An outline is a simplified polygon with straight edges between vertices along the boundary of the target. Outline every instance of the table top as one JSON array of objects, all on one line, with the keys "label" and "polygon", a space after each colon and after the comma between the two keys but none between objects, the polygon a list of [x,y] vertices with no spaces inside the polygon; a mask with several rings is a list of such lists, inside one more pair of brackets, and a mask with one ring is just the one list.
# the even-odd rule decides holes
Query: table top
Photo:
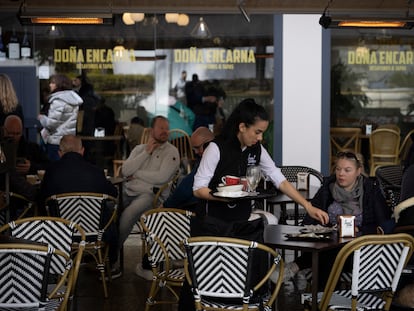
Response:
[{"label": "table top", "polygon": [[266,245],[270,245],[277,248],[286,249],[308,251],[319,251],[336,248],[339,246],[344,245],[355,238],[339,238],[336,232],[332,233],[332,238],[328,240],[318,241],[305,241],[289,240],[286,236],[286,234],[291,234],[300,233],[300,229],[303,229],[303,226],[281,225],[266,225],[264,232],[264,242]]},{"label": "table top", "polygon": [[[267,200],[268,203],[273,204],[288,203],[292,203],[293,201],[290,197],[285,194],[279,191],[276,195],[270,196]],[[320,187],[314,186],[315,185],[310,185],[308,190],[298,190],[299,193],[307,200],[311,200],[315,195],[316,194]]]},{"label": "table top", "polygon": [[79,136],[82,140],[95,141],[108,141],[121,140],[123,136],[121,135],[112,135],[110,136],[104,136],[100,137],[92,136]]}]

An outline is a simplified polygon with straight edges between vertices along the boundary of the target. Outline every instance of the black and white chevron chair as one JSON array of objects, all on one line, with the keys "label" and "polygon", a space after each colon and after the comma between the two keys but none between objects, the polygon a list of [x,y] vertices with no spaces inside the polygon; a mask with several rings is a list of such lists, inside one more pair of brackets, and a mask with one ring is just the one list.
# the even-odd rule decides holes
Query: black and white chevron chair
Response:
[{"label": "black and white chevron chair", "polygon": [[[0,232],[8,232],[13,237],[46,244],[62,251],[68,256],[71,256],[73,263],[71,274],[70,282],[55,295],[55,298],[60,300],[64,299],[60,309],[63,310],[67,303],[74,295],[79,269],[85,244],[85,235],[84,230],[77,224],[67,219],[52,217],[29,217],[10,222],[0,228]],[[57,257],[52,260],[51,267],[54,274],[59,275],[66,268],[66,264],[62,257]],[[74,254],[72,248],[76,250]]]},{"label": "black and white chevron chair", "polygon": [[[292,183],[297,183],[297,173],[308,173],[308,183],[309,185],[312,175],[317,181],[318,186],[322,184],[323,180],[323,174],[318,171],[312,168],[304,166],[280,166],[279,168],[288,181]],[[281,203],[281,214],[279,223],[285,224],[288,217],[286,207],[286,203]],[[295,225],[299,225],[300,219],[295,219]]]},{"label": "black and white chevron chair", "polygon": [[[278,295],[283,279],[284,263],[281,256],[277,251],[257,242],[225,237],[195,237],[184,240],[184,245],[187,255],[184,266],[187,279],[192,289],[195,300],[195,310],[272,310],[272,306]],[[257,249],[266,252],[271,259],[268,270],[261,276],[257,276],[252,266]],[[263,293],[259,290],[268,282],[270,276],[275,269],[280,269],[279,277],[271,292]]]},{"label": "black and white chevron chair", "polygon": [[46,199],[46,207],[49,215],[70,220],[80,225],[85,232],[86,242],[84,252],[90,255],[94,258],[101,276],[105,299],[109,296],[106,281],[106,274],[111,282],[111,276],[108,257],[109,246],[102,239],[105,231],[115,222],[117,213],[117,199],[109,195],[98,193],[77,192],[75,193],[69,193],[54,195]]},{"label": "black and white chevron chair", "polygon": [[24,196],[14,192],[9,192],[9,198],[5,198],[6,194],[1,191],[0,195],[3,196],[0,200],[2,200],[2,204],[7,204],[8,201],[8,205],[0,209],[0,226],[5,224],[11,220],[19,219],[27,216],[26,215],[35,213],[36,205],[35,203]]},{"label": "black and white chevron chair", "polygon": [[[343,247],[338,254],[335,261],[323,293],[318,293],[319,310],[323,311],[330,310],[390,310],[390,306],[400,278],[402,271],[413,251],[414,243],[414,238],[410,235],[403,233],[398,234],[382,235],[367,235],[359,237],[350,242]],[[335,290],[337,284],[343,269],[344,264],[348,257],[353,257],[352,281],[350,290]],[[310,309],[311,303],[310,297],[305,300],[305,309]]]},{"label": "black and white chevron chair", "polygon": [[[37,310],[41,311],[46,310],[65,310],[64,299],[54,299],[57,292],[66,284],[67,280],[71,276],[70,269],[72,263],[69,255],[50,246],[39,243],[32,243],[18,242],[15,240],[9,243],[0,243],[0,310]],[[56,274],[56,271],[52,268],[53,262],[57,260],[65,263],[65,267],[58,273],[59,281],[51,289],[48,285],[49,277]]]},{"label": "black and white chevron chair", "polygon": [[[181,246],[182,241],[190,236],[190,221],[194,214],[189,211],[179,209],[167,208],[158,208],[146,211],[141,217],[140,221],[145,234],[146,243],[147,245],[146,250],[152,267],[153,277],[150,291],[146,302],[146,306],[145,310],[148,311],[150,307],[156,304],[177,303],[179,298],[178,293],[174,288],[180,289],[185,278],[183,270],[175,267],[176,263],[184,260],[185,254]],[[166,287],[173,295],[175,299],[167,300],[157,300],[158,293],[162,287]]]}]

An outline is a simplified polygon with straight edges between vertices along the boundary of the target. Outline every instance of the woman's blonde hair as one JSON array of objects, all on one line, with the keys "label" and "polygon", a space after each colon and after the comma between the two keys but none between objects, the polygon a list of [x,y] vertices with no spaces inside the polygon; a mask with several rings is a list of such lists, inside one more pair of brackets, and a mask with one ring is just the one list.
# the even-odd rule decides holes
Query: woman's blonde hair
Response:
[{"label": "woman's blonde hair", "polygon": [[0,102],[2,109],[4,113],[9,113],[15,110],[18,104],[18,100],[12,83],[10,79],[7,75],[3,74],[0,74]]}]

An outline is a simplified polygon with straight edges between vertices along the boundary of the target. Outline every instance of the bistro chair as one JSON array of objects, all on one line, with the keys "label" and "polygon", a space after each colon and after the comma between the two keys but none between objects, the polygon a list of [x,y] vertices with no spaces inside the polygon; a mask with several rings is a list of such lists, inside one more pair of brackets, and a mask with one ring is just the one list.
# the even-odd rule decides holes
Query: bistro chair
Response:
[{"label": "bistro chair", "polygon": [[122,170],[122,166],[125,161],[126,160],[122,160],[114,159],[113,162],[113,176],[116,177],[122,177],[121,170]]},{"label": "bistro chair", "polygon": [[106,282],[106,274],[111,282],[111,276],[108,257],[109,245],[103,241],[103,235],[116,220],[117,210],[117,199],[109,195],[98,193],[76,192],[74,193],[69,193],[54,195],[46,199],[46,207],[49,214],[50,215],[70,220],[78,224],[84,229],[86,237],[86,243],[84,252],[92,256],[95,260],[98,271],[100,272],[105,298],[109,297]]},{"label": "bistro chair", "polygon": [[178,181],[181,173],[179,169],[176,172],[170,180],[164,184],[157,190],[153,199],[152,207],[155,208],[159,207],[168,197],[170,195],[174,192],[178,184]]},{"label": "bistro chair", "polygon": [[[170,304],[177,303],[179,298],[179,293],[185,277],[184,272],[176,267],[175,263],[184,260],[185,254],[180,245],[181,241],[190,236],[190,223],[191,219],[194,215],[191,211],[169,208],[159,208],[146,211],[140,218],[141,225],[144,231],[147,248],[146,252],[152,268],[153,278],[145,309],[147,311],[154,305],[159,304]],[[162,287],[168,288],[174,299],[164,300],[164,295],[157,300],[158,295]]]},{"label": "bistro chair", "polygon": [[[282,257],[277,251],[257,242],[225,237],[195,237],[186,239],[183,243],[187,254],[184,264],[186,277],[194,296],[196,310],[272,310],[272,305],[276,299],[283,281],[284,263]],[[255,269],[252,269],[253,259],[258,250],[267,253],[270,259],[270,265],[265,274],[255,281],[254,277]],[[268,285],[270,276],[278,268],[279,275],[271,293],[262,294],[260,290],[263,286]]]},{"label": "bistro chair", "polygon": [[[168,197],[170,195],[174,192],[177,186],[179,177],[180,176],[180,172],[178,169],[176,173],[171,179],[171,180],[164,184],[157,190],[153,199],[152,206],[153,210],[159,207]],[[145,232],[140,221],[139,220],[136,224],[137,229],[134,233],[141,234],[142,244],[141,254],[145,254],[147,249],[146,237]]]},{"label": "bistro chair", "polygon": [[387,165],[385,166],[381,166],[377,168],[375,174],[379,183],[380,188],[385,198],[390,209],[393,210],[399,202],[400,200],[401,187],[403,171],[403,167],[400,165]]},{"label": "bistro chair", "polygon": [[[63,251],[41,243],[20,242],[13,239],[9,242],[0,242],[0,310],[66,310],[67,297],[63,296],[56,300],[56,296],[65,284],[71,284],[73,276],[71,272],[72,262],[69,255]],[[49,279],[57,277],[58,281],[56,284],[49,286]],[[62,266],[57,270],[53,268],[53,262],[61,262]]]},{"label": "bistro chair", "polygon": [[[403,166],[407,165],[405,162],[407,158],[409,151],[413,142],[414,136],[414,128],[407,133],[402,142],[399,149],[399,156],[401,164],[405,165]],[[411,137],[412,135],[413,137],[413,138]]]},{"label": "bistro chair", "polygon": [[352,151],[356,154],[361,152],[360,137],[362,132],[360,128],[351,128],[335,127],[330,128],[330,166],[332,170],[336,162],[336,155],[340,152],[348,151]]},{"label": "bistro chair", "polygon": [[144,128],[141,138],[140,144],[146,144],[151,136],[151,134],[152,128],[145,127],[147,128]]},{"label": "bistro chair", "polygon": [[[72,284],[66,284],[71,288],[66,288],[64,292],[59,294],[65,297],[66,302],[67,300],[74,297],[74,294],[79,270],[85,245],[85,232],[79,225],[71,221],[62,218],[50,217],[30,217],[12,221],[0,228],[0,232],[8,232],[12,237],[46,244],[62,251],[67,255],[72,257],[73,263],[72,272]],[[63,269],[65,262],[59,257],[52,261],[51,267],[56,275],[58,272]]]},{"label": "bistro chair", "polygon": [[36,203],[28,199],[24,196],[14,192],[10,192],[8,200],[6,198],[6,193],[0,191],[0,201],[1,199],[0,208],[0,226],[5,224],[11,220],[20,219],[25,217],[29,214],[37,214],[36,207]]},{"label": "bistro chair", "polygon": [[169,142],[172,144],[178,149],[181,163],[186,166],[184,168],[187,174],[191,171],[190,163],[193,163],[194,159],[194,156],[191,143],[190,136],[184,131],[180,129],[173,129],[169,131]]},{"label": "bistro chair", "polygon": [[[367,235],[359,237],[348,243],[341,249],[336,258],[323,293],[318,293],[319,310],[323,311],[330,310],[390,310],[390,306],[400,278],[402,271],[413,251],[414,243],[414,238],[410,235],[403,233],[398,234],[380,235]],[[349,258],[353,258],[353,263],[351,289],[343,290],[335,290],[337,284],[344,266],[345,262]],[[311,297],[305,298],[305,310],[310,309],[311,301]]]},{"label": "bistro chair", "polygon": [[398,132],[399,134],[401,131],[400,127],[396,124],[390,123],[386,123],[388,124],[382,124],[378,125],[377,129],[391,129]]},{"label": "bistro chair", "polygon": [[391,129],[384,128],[380,129],[377,129],[372,132],[369,139],[370,143],[370,176],[375,176],[375,172],[378,167],[386,165],[395,165],[399,164],[399,158],[400,136],[399,132]]},{"label": "bistro chair", "polygon": [[[318,171],[312,168],[304,166],[280,166],[281,171],[288,181],[292,183],[297,183],[297,177],[298,173],[308,173],[308,185],[310,185],[311,175],[315,177],[319,187],[323,181],[323,174]],[[285,225],[288,218],[286,203],[281,203],[281,212],[279,224],[280,223]],[[298,217],[295,217],[295,225],[299,225],[299,221]],[[298,206],[295,208],[298,209]]]}]

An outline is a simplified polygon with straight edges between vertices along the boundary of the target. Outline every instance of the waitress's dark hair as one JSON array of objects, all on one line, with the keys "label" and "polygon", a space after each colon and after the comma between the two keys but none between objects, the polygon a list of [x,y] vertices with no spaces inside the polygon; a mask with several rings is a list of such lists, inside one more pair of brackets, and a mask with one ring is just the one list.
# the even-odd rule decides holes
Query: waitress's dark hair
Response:
[{"label": "waitress's dark hair", "polygon": [[244,123],[248,127],[252,126],[257,121],[269,121],[269,117],[264,107],[256,103],[254,99],[248,98],[240,102],[233,111],[226,122],[222,131],[224,138],[230,138],[238,134],[239,128],[239,124]]}]

